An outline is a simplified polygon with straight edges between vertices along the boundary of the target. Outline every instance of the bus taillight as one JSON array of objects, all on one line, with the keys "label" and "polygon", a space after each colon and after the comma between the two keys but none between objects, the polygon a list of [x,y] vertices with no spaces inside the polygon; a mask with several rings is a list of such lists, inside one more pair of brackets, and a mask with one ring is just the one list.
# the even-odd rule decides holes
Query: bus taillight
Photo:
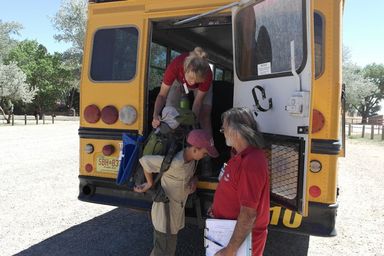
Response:
[{"label": "bus taillight", "polygon": [[315,133],[319,131],[324,127],[325,121],[324,115],[319,111],[315,109],[313,110],[312,123],[312,133]]},{"label": "bus taillight", "polygon": [[102,151],[105,156],[109,156],[113,154],[115,151],[115,147],[112,145],[105,145],[102,150]]},{"label": "bus taillight", "polygon": [[313,185],[315,186],[311,186],[309,189],[309,193],[312,197],[316,197],[315,198],[320,196],[321,195],[321,191],[320,187]]},{"label": "bus taillight", "polygon": [[101,119],[102,119],[104,123],[109,124],[113,124],[117,121],[118,117],[118,112],[117,108],[111,105],[108,105],[103,108],[101,112]]},{"label": "bus taillight", "polygon": [[87,122],[91,123],[95,123],[99,121],[101,115],[100,110],[96,105],[92,104],[87,106],[84,111],[84,117]]},{"label": "bus taillight", "polygon": [[119,116],[120,121],[124,123],[125,124],[131,125],[132,124],[136,121],[137,116],[137,112],[135,108],[133,106],[127,105],[120,109]]},{"label": "bus taillight", "polygon": [[85,166],[85,170],[88,172],[92,172],[93,168],[92,164],[86,164]]},{"label": "bus taillight", "polygon": [[86,144],[85,148],[85,152],[88,154],[89,154],[93,153],[94,149],[94,148],[92,144]]}]

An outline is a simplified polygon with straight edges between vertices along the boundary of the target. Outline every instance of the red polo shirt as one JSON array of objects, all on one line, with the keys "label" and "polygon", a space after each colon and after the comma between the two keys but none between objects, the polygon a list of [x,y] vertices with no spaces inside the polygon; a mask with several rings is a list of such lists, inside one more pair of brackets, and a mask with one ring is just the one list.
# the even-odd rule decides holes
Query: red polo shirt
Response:
[{"label": "red polo shirt", "polygon": [[188,52],[180,55],[175,58],[168,66],[165,71],[163,79],[163,83],[171,87],[176,78],[181,84],[185,83],[189,89],[196,89],[197,87],[200,91],[204,91],[204,92],[208,91],[210,86],[211,86],[212,80],[213,74],[212,76],[212,72],[210,69],[209,71],[204,82],[200,83],[193,84],[191,85],[187,83],[185,79],[184,68],[184,61],[186,57],[188,57],[189,53]]},{"label": "red polo shirt", "polygon": [[268,168],[266,156],[262,150],[253,147],[249,147],[244,150],[230,159],[227,164],[222,177],[215,192],[213,204],[213,213],[215,218],[228,219],[237,219],[240,212],[240,207],[244,206],[256,209],[257,215],[252,232],[252,255],[257,256],[262,255],[264,249],[267,236],[267,227],[269,223],[270,194]]}]

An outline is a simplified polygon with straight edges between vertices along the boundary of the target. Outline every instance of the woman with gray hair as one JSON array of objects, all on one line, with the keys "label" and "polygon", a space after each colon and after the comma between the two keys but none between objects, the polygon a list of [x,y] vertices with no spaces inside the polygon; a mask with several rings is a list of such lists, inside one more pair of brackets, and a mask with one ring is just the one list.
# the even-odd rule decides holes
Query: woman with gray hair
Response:
[{"label": "woman with gray hair", "polygon": [[264,249],[267,236],[267,227],[269,223],[270,194],[269,183],[268,165],[266,157],[262,149],[264,145],[264,141],[261,134],[258,130],[256,122],[251,111],[246,108],[233,108],[223,113],[222,117],[223,125],[221,131],[225,137],[227,145],[232,147],[235,151],[235,155],[230,159],[225,167],[224,172],[215,193],[212,209],[212,214],[215,218],[224,219],[236,219],[237,221],[235,228],[228,245],[214,255],[235,255],[240,246],[251,231],[252,233],[252,255],[262,255]]}]

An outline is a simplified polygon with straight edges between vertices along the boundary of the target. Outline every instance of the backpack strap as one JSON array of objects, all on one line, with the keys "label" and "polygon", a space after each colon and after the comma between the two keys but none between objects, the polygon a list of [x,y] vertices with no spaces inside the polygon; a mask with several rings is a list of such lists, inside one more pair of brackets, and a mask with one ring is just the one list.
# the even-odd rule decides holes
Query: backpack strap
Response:
[{"label": "backpack strap", "polygon": [[175,140],[173,139],[169,139],[171,140],[169,148],[162,162],[159,173],[154,181],[153,186],[155,187],[161,178],[164,173],[165,172],[170,168],[172,161],[178,151],[178,146]]}]

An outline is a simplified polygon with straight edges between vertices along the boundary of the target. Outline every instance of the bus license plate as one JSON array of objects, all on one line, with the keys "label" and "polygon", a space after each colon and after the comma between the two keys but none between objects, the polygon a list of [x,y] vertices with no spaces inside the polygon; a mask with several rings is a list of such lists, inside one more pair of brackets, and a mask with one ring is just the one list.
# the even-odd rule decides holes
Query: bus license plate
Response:
[{"label": "bus license plate", "polygon": [[119,162],[118,158],[114,157],[110,157],[102,155],[99,155],[96,159],[96,170],[97,172],[112,173],[116,173],[118,172]]}]

